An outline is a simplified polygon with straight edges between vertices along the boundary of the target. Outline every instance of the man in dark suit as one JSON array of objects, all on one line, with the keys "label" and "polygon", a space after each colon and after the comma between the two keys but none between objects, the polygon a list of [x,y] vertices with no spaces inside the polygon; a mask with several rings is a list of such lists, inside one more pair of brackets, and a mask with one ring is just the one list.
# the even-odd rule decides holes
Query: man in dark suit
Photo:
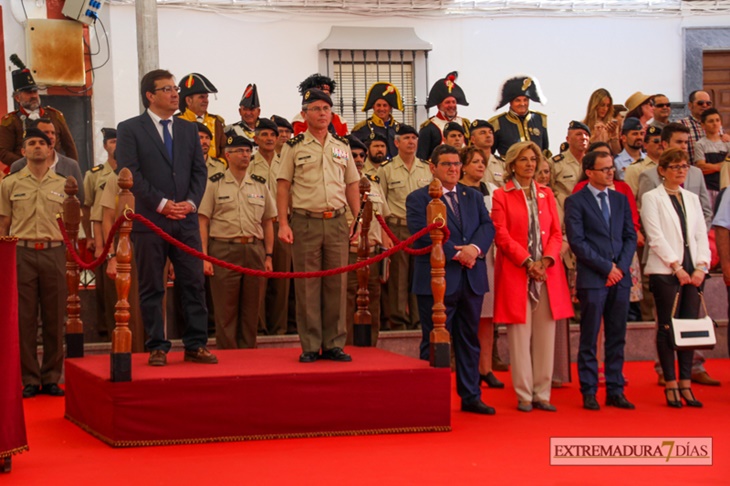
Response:
[{"label": "man in dark suit", "polygon": [[634,229],[628,199],[622,194],[608,188],[613,185],[615,167],[611,155],[599,152],[590,152],[583,157],[582,168],[590,181],[584,188],[565,200],[565,226],[569,244],[577,259],[577,294],[580,302],[581,320],[581,329],[578,359],[578,370],[585,409],[600,410],[596,397],[598,382],[596,345],[602,317],[604,322],[605,342],[605,370],[607,394],[606,405],[629,409],[635,408],[623,394],[624,380],[622,371],[624,359],[624,349],[631,285],[630,266],[636,248],[637,236]]},{"label": "man in dark suit", "polygon": [[[141,95],[146,112],[119,124],[116,155],[120,169],[126,167],[132,172],[136,211],[182,242],[198,250],[201,246],[197,209],[205,190],[207,173],[196,125],[173,116],[179,104],[178,88],[171,73],[164,70],[155,70],[146,74],[141,81]],[[186,329],[183,335],[186,361],[215,364],[218,359],[207,350],[207,309],[205,304],[203,262],[167,243],[140,223],[135,222],[132,233],[135,257],[139,274],[140,310],[148,337],[146,345],[150,352],[149,365],[164,366],[171,343],[166,339],[162,308],[166,279],[163,273],[167,257],[171,260],[181,287]]]},{"label": "man in dark suit", "polygon": [[[473,189],[458,183],[461,172],[461,164],[457,148],[441,144],[432,152],[430,168],[434,176],[442,182],[444,194],[441,199],[446,203],[450,238],[444,245],[446,289],[444,300],[447,315],[446,326],[451,333],[456,360],[457,391],[462,400],[461,409],[468,412],[494,415],[495,410],[482,402],[478,366],[480,347],[477,334],[483,297],[488,290],[486,271],[485,253],[491,245],[494,235],[494,227],[486,209],[482,195]],[[417,297],[423,335],[420,347],[420,357],[426,361],[429,357],[429,337],[433,328],[430,254],[415,257],[414,266],[413,292]],[[427,226],[426,209],[431,199],[426,186],[412,192],[406,199],[407,224],[410,232],[415,233]],[[415,248],[421,248],[431,244],[431,238],[427,235],[416,241]]]}]

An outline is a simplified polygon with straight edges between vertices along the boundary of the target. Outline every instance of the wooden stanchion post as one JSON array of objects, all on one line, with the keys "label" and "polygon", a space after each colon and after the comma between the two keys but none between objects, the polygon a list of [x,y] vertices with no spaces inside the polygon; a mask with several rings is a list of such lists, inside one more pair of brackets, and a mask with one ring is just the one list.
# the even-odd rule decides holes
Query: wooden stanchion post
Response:
[{"label": "wooden stanchion post", "polygon": [[[444,304],[444,297],[446,288],[445,271],[446,258],[443,249],[444,231],[439,228],[429,231],[432,242],[432,247],[430,259],[431,271],[431,284],[434,303],[433,308],[433,329],[430,334],[430,363],[432,367],[442,368],[451,367],[450,350],[450,335],[446,327],[446,308]],[[429,186],[429,194],[432,199],[427,208],[427,223],[442,222],[445,227],[447,224],[447,217],[446,206],[440,199],[442,195],[442,184],[438,179],[434,179]]]},{"label": "wooden stanchion post", "polygon": [[[131,358],[132,340],[132,334],[129,328],[130,312],[130,307],[128,299],[131,282],[131,272],[132,250],[130,239],[130,235],[132,228],[132,220],[126,219],[120,227],[116,255],[117,264],[116,283],[116,288],[118,296],[118,301],[115,307],[115,328],[112,334],[111,370],[111,382],[124,382],[132,380]],[[119,173],[118,184],[121,190],[118,199],[116,217],[124,215],[126,211],[134,207],[134,197],[130,191],[133,184],[131,172],[125,168]]]},{"label": "wooden stanchion post", "polygon": [[84,357],[84,343],[83,324],[80,317],[81,307],[79,293],[80,274],[78,266],[71,254],[71,248],[78,250],[78,236],[81,217],[81,207],[80,202],[76,196],[78,192],[78,183],[74,177],[69,176],[66,181],[64,191],[67,195],[63,203],[63,220],[69,240],[70,246],[66,248],[66,281],[68,292],[66,303],[67,320],[66,325],[66,352],[68,358]]},{"label": "wooden stanchion post", "polygon": [[[370,270],[369,266],[365,266],[357,270],[358,289],[357,292],[357,309],[354,317],[353,334],[353,344],[356,346],[368,347],[372,346],[372,318],[369,308],[370,299],[369,296],[368,284],[370,275]],[[358,249],[358,256],[357,261],[360,262],[368,259],[370,255],[369,236],[369,232],[372,219],[372,202],[366,198],[361,212],[362,216],[360,230],[361,228]],[[370,190],[370,181],[364,176],[360,182],[359,187],[362,201]]]}]

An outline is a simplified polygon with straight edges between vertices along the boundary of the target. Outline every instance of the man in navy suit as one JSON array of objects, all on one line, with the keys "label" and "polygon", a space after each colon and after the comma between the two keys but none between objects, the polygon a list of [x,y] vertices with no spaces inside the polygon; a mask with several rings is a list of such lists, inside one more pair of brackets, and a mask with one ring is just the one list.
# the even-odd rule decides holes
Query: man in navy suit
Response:
[{"label": "man in navy suit", "polygon": [[[461,409],[468,412],[494,415],[495,410],[482,402],[478,366],[480,347],[477,334],[483,297],[488,290],[484,255],[491,245],[494,235],[494,227],[486,209],[482,195],[478,191],[458,183],[462,166],[457,148],[441,144],[432,152],[430,168],[435,178],[441,181],[444,194],[441,199],[446,203],[450,238],[443,246],[446,259],[446,292],[444,297],[447,317],[446,325],[452,336],[456,362],[457,391],[462,400]],[[413,292],[417,297],[423,335],[420,347],[420,359],[429,359],[429,337],[433,328],[430,254],[415,257],[414,266]],[[415,233],[427,226],[426,214],[427,206],[431,200],[427,186],[411,192],[406,199],[407,224],[410,232]],[[431,244],[430,236],[426,235],[416,242],[415,247],[422,248]]]},{"label": "man in navy suit", "polygon": [[[145,74],[141,82],[141,95],[146,111],[140,115],[120,123],[118,127],[116,156],[120,169],[126,167],[132,172],[136,211],[182,242],[198,250],[201,246],[197,209],[205,190],[207,172],[196,125],[173,116],[179,105],[179,89],[170,71],[155,70]],[[145,345],[150,352],[149,365],[164,366],[171,343],[166,339],[162,308],[166,277],[163,273],[167,257],[172,261],[180,287],[186,327],[183,337],[186,361],[215,364],[218,359],[207,350],[207,309],[205,304],[203,262],[167,243],[135,220],[132,235],[136,262],[139,274],[139,292],[141,313],[148,338]]]},{"label": "man in navy suit", "polygon": [[600,410],[596,397],[598,382],[596,345],[602,317],[604,322],[605,342],[605,371],[607,394],[606,405],[629,409],[635,408],[623,394],[624,381],[623,376],[624,349],[631,285],[630,267],[636,248],[637,239],[628,200],[624,195],[609,189],[613,184],[616,168],[610,155],[602,152],[590,152],[583,157],[582,168],[590,181],[584,188],[565,200],[565,226],[569,244],[577,259],[577,295],[580,301],[581,329],[578,359],[578,369],[584,408],[591,410]]}]

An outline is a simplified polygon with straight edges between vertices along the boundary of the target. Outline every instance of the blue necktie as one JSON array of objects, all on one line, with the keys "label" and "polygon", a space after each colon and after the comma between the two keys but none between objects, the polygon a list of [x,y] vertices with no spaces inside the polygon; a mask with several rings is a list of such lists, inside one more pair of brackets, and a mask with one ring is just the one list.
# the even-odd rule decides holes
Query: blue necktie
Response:
[{"label": "blue necktie", "polygon": [[457,196],[456,192],[450,192],[446,193],[449,199],[449,204],[453,212],[458,225],[461,229],[462,224],[459,205]]},{"label": "blue necktie", "polygon": [[600,202],[601,209],[603,217],[608,227],[610,227],[610,217],[609,210],[607,202],[607,194],[604,192],[600,192],[598,195]]},{"label": "blue necktie", "polygon": [[168,153],[169,157],[172,162],[173,159],[173,147],[172,138],[171,134],[169,130],[169,125],[171,122],[171,120],[160,120],[159,124],[162,124],[163,128],[163,141]]}]

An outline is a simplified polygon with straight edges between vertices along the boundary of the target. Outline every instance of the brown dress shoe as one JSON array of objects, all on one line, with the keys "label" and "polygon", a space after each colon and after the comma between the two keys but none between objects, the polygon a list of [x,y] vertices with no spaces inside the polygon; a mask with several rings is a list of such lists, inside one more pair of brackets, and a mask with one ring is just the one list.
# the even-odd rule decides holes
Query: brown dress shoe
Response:
[{"label": "brown dress shoe", "polygon": [[218,360],[216,356],[211,353],[206,347],[201,347],[196,350],[185,350],[184,357],[184,361],[196,363],[207,364],[218,364]]},{"label": "brown dress shoe", "polygon": [[154,350],[150,352],[150,355],[147,363],[151,366],[165,366],[167,363],[166,353],[162,350]]},{"label": "brown dress shoe", "polygon": [[703,371],[704,372],[695,373],[691,375],[691,381],[695,383],[704,385],[713,386],[720,386],[721,382],[710,377],[707,372]]}]

